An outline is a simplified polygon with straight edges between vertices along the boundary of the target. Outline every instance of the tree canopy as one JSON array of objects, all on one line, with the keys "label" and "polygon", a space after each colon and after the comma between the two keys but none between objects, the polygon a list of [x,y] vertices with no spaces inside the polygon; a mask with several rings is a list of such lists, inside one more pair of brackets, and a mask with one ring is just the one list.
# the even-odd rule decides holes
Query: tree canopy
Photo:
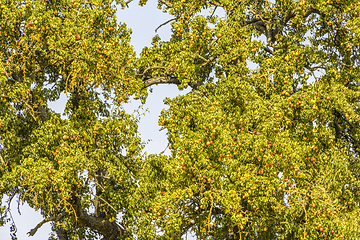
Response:
[{"label": "tree canopy", "polygon": [[[130,41],[131,32],[124,23],[117,23],[115,13],[132,5],[131,1],[93,0],[0,0],[0,192],[4,196],[1,211],[1,224],[12,223],[9,203],[17,199],[40,211],[45,219],[28,232],[31,237],[46,222],[51,222],[54,233],[51,238],[66,239],[181,239],[189,230],[199,239],[356,239],[360,238],[359,221],[359,176],[360,130],[359,105],[360,3],[356,0],[247,1],[223,0],[200,1],[196,0],[159,0],[158,8],[169,15],[172,34],[168,41],[154,35],[151,47],[144,47],[137,58]],[[148,155],[143,152],[144,143],[137,132],[138,118],[124,111],[123,105],[132,99],[145,103],[149,88],[158,84],[175,84],[181,89],[191,88],[190,93],[163,101],[170,106],[159,115],[159,126],[167,130],[170,156],[161,153]],[[48,104],[58,101],[65,94],[67,100],[64,113],[55,112]],[[224,14],[218,17],[219,8]]]}]

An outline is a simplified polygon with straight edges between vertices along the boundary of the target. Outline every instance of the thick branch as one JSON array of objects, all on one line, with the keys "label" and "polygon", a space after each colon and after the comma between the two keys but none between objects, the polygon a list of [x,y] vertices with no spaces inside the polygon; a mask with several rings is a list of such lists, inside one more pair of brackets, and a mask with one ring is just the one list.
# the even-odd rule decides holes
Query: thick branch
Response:
[{"label": "thick branch", "polygon": [[166,76],[168,77],[158,77],[147,79],[144,83],[146,87],[148,87],[152,85],[159,84],[174,84],[179,85],[180,83],[179,79],[176,77],[170,77]]},{"label": "thick branch", "polygon": [[56,230],[57,235],[59,239],[60,240],[66,240],[70,239],[68,237],[67,231],[65,229],[61,228],[57,229],[59,230]]},{"label": "thick branch", "polygon": [[125,228],[121,226],[115,222],[111,222],[106,219],[107,218],[101,217],[97,217],[90,215],[85,211],[82,209],[81,202],[79,198],[74,193],[73,198],[74,202],[73,206],[75,211],[77,223],[78,221],[79,227],[87,227],[93,229],[97,231],[104,236],[104,239],[109,240],[117,240],[119,236],[123,236],[126,232]]},{"label": "thick branch", "polygon": [[38,224],[37,225],[36,227],[28,232],[29,236],[34,236],[37,231],[41,226],[42,228],[42,225],[50,221],[58,221],[62,219],[63,217],[67,215],[67,213],[65,212],[63,212],[58,215],[53,217],[47,218],[43,220]]},{"label": "thick branch", "polygon": [[141,74],[134,74],[137,76],[144,76],[145,75],[147,71],[154,69],[166,69],[164,67],[160,66],[152,66],[154,67],[149,67],[144,70]]},{"label": "thick branch", "polygon": [[292,17],[293,19],[296,15],[296,12],[297,11],[293,10],[291,11],[283,18],[282,23],[284,26]]},{"label": "thick branch", "polygon": [[102,186],[104,183],[103,179],[104,180],[102,176],[107,176],[107,170],[105,169],[101,169],[97,171],[97,175],[99,175],[99,177],[95,177],[96,191],[96,198],[94,199],[95,215],[97,217],[105,218],[106,217],[106,213],[101,211],[101,203],[99,199],[101,194],[102,194],[104,189],[103,188]]},{"label": "thick branch", "polygon": [[[166,77],[161,77],[151,78],[144,81],[145,87],[148,87],[157,84],[174,84],[179,85],[180,83],[179,79],[176,77],[164,76]],[[201,82],[196,82],[198,83],[190,84],[188,85],[194,89],[198,88],[200,86],[204,84]]]},{"label": "thick branch", "polygon": [[36,104],[40,118],[43,121],[48,121],[50,119],[48,114],[47,110],[40,105],[41,104],[37,102]]},{"label": "thick branch", "polygon": [[[296,15],[296,10],[293,10],[291,11],[283,18],[282,23],[284,25],[291,19],[295,17]],[[311,7],[304,13],[304,17],[306,18],[313,13],[321,14],[320,13],[320,11]]]}]

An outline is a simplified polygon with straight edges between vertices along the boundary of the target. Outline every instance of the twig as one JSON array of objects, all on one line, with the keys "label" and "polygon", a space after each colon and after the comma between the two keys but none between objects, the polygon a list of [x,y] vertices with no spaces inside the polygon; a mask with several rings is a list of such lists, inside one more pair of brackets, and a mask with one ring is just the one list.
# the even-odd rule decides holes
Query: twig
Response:
[{"label": "twig", "polygon": [[128,4],[134,0],[127,0],[129,1],[125,2],[126,7],[129,8]]},{"label": "twig", "polygon": [[164,153],[170,145],[170,143],[168,143],[165,149],[161,152],[160,151],[160,155]]},{"label": "twig", "polygon": [[17,204],[18,202],[17,206],[17,210],[19,214],[20,215],[21,215],[20,208],[20,193],[18,196]]},{"label": "twig", "polygon": [[219,6],[215,6],[215,7],[210,17],[210,20],[212,18],[216,11],[218,7]]},{"label": "twig", "polygon": [[93,174],[94,177],[99,177],[107,179],[112,180],[112,178],[104,176],[99,175],[97,174]]},{"label": "twig", "polygon": [[163,26],[167,24],[172,21],[176,20],[176,18],[171,19],[169,20],[164,23],[163,23],[156,28],[155,31],[156,33],[158,29]]},{"label": "twig", "polygon": [[12,200],[16,194],[15,192],[12,196],[11,195],[8,201],[8,209],[9,209],[8,211],[10,215],[10,217],[12,221],[13,225],[15,229],[14,233],[18,232],[17,231],[17,228],[11,212],[10,207]]},{"label": "twig", "polygon": [[273,51],[267,47],[264,47],[264,50],[269,53],[273,55]]},{"label": "twig", "polygon": [[199,55],[197,56],[202,59],[203,61],[204,59],[204,63],[200,65],[202,66],[201,67],[205,66],[206,65],[215,59],[214,57],[210,57],[209,59],[206,59]]},{"label": "twig", "polygon": [[159,0],[159,2],[163,3],[165,5],[169,8],[172,8],[173,6],[173,4],[165,0]]}]

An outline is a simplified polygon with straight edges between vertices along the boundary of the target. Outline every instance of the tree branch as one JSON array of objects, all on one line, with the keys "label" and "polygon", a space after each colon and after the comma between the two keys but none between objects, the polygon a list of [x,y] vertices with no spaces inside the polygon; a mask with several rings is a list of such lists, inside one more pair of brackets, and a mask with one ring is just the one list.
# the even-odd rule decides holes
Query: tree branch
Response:
[{"label": "tree branch", "polygon": [[7,161],[5,161],[5,159],[3,157],[1,151],[2,153],[1,149],[1,145],[0,148],[0,163],[5,164],[3,165],[7,165]]},{"label": "tree branch", "polygon": [[159,2],[163,3],[165,5],[169,8],[172,8],[173,6],[173,4],[165,0],[159,0]]},{"label": "tree branch", "polygon": [[65,212],[63,212],[58,215],[53,217],[47,218],[43,220],[38,224],[37,225],[35,228],[30,230],[27,234],[30,236],[34,236],[39,228],[43,226],[42,225],[50,221],[58,221],[62,219],[63,217],[67,215],[67,213]]},{"label": "tree branch", "polygon": [[[117,213],[118,213],[120,212],[113,207],[113,206],[100,196],[98,195],[96,195],[92,193],[90,194],[92,195],[96,198],[98,198],[104,202]],[[96,185],[100,187],[100,188],[104,190],[104,189],[101,185],[96,182],[95,183]]]},{"label": "tree branch", "polygon": [[145,75],[147,71],[154,69],[165,69],[165,67],[159,66],[152,66],[154,67],[149,67],[144,70],[143,73],[139,74],[134,74],[137,76],[144,76]]},{"label": "tree branch", "polygon": [[[164,76],[162,77],[157,77],[148,79],[144,81],[145,88],[156,84],[174,84],[179,85],[180,83],[179,79],[176,77]],[[188,85],[194,89],[196,89],[200,86],[204,84],[203,82],[195,82],[197,83],[190,84]]]},{"label": "tree branch", "polygon": [[172,18],[174,19],[171,19],[165,22],[158,26],[155,30],[156,33],[158,29],[163,26],[167,24],[172,21],[176,20],[176,18]]},{"label": "tree branch", "polygon": [[76,217],[77,222],[79,223],[79,227],[89,227],[89,228],[97,230],[98,232],[104,236],[104,239],[109,240],[117,240],[118,238],[119,237],[124,235],[126,231],[124,227],[119,225],[115,222],[111,222],[109,221],[105,218],[101,217],[97,217],[90,215],[85,211],[82,208],[81,204],[81,200],[74,193],[72,197],[74,202],[73,205],[75,211]]},{"label": "tree branch", "polygon": [[146,87],[148,87],[152,85],[159,84],[174,84],[179,85],[180,83],[179,79],[176,77],[171,77],[168,76],[164,77],[158,77],[147,79],[144,83]]},{"label": "tree branch", "polygon": [[[296,10],[293,10],[291,11],[283,18],[282,23],[284,25],[291,19],[295,17],[296,15]],[[313,13],[321,14],[320,13],[320,11],[311,7],[304,13],[304,16],[305,18],[312,14]]]},{"label": "tree branch", "polygon": [[273,55],[273,51],[267,47],[264,47],[264,50],[269,53]]},{"label": "tree branch", "polygon": [[128,4],[132,2],[134,0],[129,0],[125,2],[126,7],[129,8]]},{"label": "tree branch", "polygon": [[59,239],[60,240],[69,240],[67,231],[65,229],[61,228],[60,228],[56,230],[56,233]]}]

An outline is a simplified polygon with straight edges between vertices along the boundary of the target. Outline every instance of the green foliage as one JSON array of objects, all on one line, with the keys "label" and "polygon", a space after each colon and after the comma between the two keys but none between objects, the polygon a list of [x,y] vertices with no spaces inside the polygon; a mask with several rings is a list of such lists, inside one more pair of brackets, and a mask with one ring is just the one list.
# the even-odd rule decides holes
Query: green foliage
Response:
[{"label": "green foliage", "polygon": [[[164,230],[161,239],[178,239],[189,230],[193,231],[199,239],[334,239],[338,238],[358,239],[360,234],[357,227],[359,210],[359,114],[358,110],[359,98],[359,1],[232,1],[161,1],[160,6],[176,18],[172,25],[174,34],[169,42],[156,41],[154,48],[143,50],[143,60],[154,59],[153,64],[164,66],[164,71],[154,70],[159,75],[169,73],[169,66],[176,65],[178,70],[174,74],[180,81],[181,87],[196,82],[206,83],[183,96],[165,100],[170,107],[160,115],[159,124],[167,129],[172,153],[164,162],[165,182],[149,214],[153,217],[147,224],[150,229],[151,223]],[[203,8],[222,8],[226,15],[222,18],[216,17],[213,12],[207,17],[197,15]]]},{"label": "green foliage", "polygon": [[[105,220],[114,221],[118,212],[122,212],[128,205],[128,197],[136,186],[131,180],[138,170],[142,144],[137,134],[137,120],[123,111],[120,106],[134,93],[142,94],[143,84],[132,77],[133,73],[134,52],[130,43],[130,33],[125,24],[119,25],[116,21],[116,8],[107,1],[87,1],[83,0],[69,1],[40,1],[2,1],[0,8],[1,23],[0,42],[1,46],[0,115],[0,143],[2,147],[1,179],[0,186],[1,194],[8,194],[10,199],[15,196],[35,209],[40,209],[43,217],[54,217],[61,213],[66,213],[67,217],[60,219],[55,228],[70,229],[68,238],[78,238],[83,239],[94,234],[73,229],[73,222],[82,227],[90,224],[81,222],[80,212],[91,212],[94,200],[105,199],[97,208],[101,212],[106,212]],[[50,102],[58,101],[61,95],[67,98],[63,117],[48,107]],[[110,103],[117,108],[111,110]],[[100,229],[89,229],[98,233]],[[102,172],[105,176],[97,176]]]},{"label": "green foliage", "polygon": [[[151,47],[145,47],[137,59],[130,44],[130,33],[125,24],[116,24],[115,2],[104,0],[13,1],[1,0],[0,11],[1,72],[0,85],[0,165],[0,191],[11,199],[17,197],[42,213],[47,220],[53,222],[53,229],[59,238],[64,234],[70,239],[93,239],[101,235],[108,239],[179,239],[190,230],[200,239],[359,239],[359,190],[359,101],[360,5],[358,0],[274,1],[173,1],[159,0],[158,8],[173,16],[171,40],[165,41],[155,35]],[[146,87],[162,83],[177,84],[180,89],[193,88],[189,94],[165,100],[169,107],[160,114],[159,125],[167,129],[171,156],[157,154],[142,156],[143,145],[137,133],[138,119],[124,112],[121,106],[131,98],[146,100]],[[49,104],[64,95],[68,98],[63,117],[49,108]],[[1,224],[7,221],[9,208],[5,206],[1,211]],[[116,1],[124,9],[130,2]],[[219,8],[225,16],[216,16]],[[30,231],[33,236],[37,228]]]}]

